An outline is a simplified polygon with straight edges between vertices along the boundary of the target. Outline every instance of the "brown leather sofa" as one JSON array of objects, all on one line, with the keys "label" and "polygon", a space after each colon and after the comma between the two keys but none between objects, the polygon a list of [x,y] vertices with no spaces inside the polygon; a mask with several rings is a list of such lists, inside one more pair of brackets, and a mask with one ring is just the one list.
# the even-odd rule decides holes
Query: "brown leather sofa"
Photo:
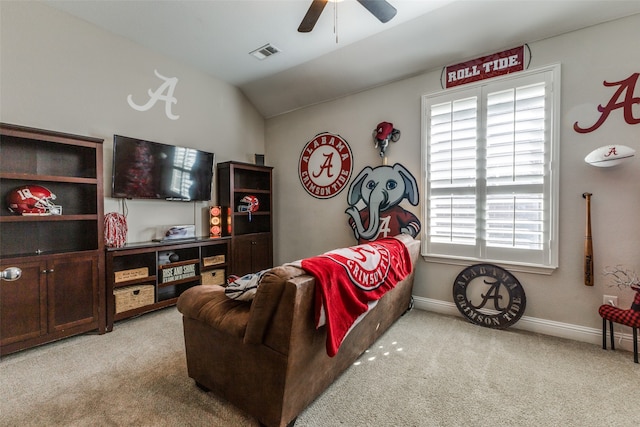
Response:
[{"label": "brown leather sofa", "polygon": [[[222,286],[196,286],[183,293],[177,303],[178,310],[183,314],[183,320],[188,374],[202,390],[211,391],[257,419],[263,425],[270,427],[293,425],[298,415],[391,326],[411,306],[414,271],[380,299],[378,303],[348,334],[334,357],[327,356],[325,327],[316,328],[314,324],[314,278],[296,267],[286,265],[273,268],[265,274],[252,302],[237,301],[226,297]],[[420,241],[409,239],[407,244],[414,267],[419,255]]]}]

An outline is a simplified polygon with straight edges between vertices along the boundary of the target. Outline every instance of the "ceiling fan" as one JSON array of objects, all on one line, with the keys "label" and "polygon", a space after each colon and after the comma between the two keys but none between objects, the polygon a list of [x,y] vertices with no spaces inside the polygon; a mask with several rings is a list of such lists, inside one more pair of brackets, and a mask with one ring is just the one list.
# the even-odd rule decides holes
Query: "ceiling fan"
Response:
[{"label": "ceiling fan", "polygon": [[[385,0],[356,0],[380,21],[385,23],[392,19],[396,14],[397,10]],[[330,0],[313,0],[297,31],[300,32],[310,32],[314,27],[327,3]]]}]

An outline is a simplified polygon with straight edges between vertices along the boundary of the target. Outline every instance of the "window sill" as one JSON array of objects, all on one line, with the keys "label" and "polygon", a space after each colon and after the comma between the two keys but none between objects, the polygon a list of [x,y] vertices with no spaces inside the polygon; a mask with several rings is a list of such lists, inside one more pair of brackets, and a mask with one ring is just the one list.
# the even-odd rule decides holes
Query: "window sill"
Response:
[{"label": "window sill", "polygon": [[442,264],[455,265],[467,267],[468,266],[481,263],[494,264],[504,268],[511,272],[518,272],[545,275],[550,275],[559,267],[555,266],[543,266],[543,265],[501,261],[463,257],[457,257],[436,255],[422,254],[423,259],[427,262]]}]

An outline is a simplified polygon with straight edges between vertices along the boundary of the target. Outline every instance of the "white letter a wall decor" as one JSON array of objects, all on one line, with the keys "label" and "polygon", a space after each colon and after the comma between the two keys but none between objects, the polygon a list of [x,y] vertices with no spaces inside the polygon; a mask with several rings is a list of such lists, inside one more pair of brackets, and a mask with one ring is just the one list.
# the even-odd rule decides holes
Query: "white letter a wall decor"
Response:
[{"label": "white letter a wall decor", "polygon": [[178,82],[178,78],[174,77],[170,78],[163,76],[156,70],[154,70],[155,75],[165,81],[154,92],[150,89],[148,89],[149,101],[143,105],[138,105],[133,102],[132,97],[132,93],[128,95],[127,100],[130,106],[137,111],[146,111],[153,107],[157,101],[165,101],[165,112],[168,118],[172,120],[176,120],[181,116],[177,115],[174,115],[171,110],[171,105],[177,103],[177,99],[173,95],[176,86]]}]

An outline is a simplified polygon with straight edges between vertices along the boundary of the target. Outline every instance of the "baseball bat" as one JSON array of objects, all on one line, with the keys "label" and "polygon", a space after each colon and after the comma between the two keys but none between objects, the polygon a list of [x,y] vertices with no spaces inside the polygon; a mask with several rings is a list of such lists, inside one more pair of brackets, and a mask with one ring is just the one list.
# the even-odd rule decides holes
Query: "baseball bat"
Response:
[{"label": "baseball bat", "polygon": [[594,284],[593,250],[591,224],[591,193],[585,192],[582,197],[586,199],[586,224],[584,248],[584,284],[587,286],[593,286]]}]

